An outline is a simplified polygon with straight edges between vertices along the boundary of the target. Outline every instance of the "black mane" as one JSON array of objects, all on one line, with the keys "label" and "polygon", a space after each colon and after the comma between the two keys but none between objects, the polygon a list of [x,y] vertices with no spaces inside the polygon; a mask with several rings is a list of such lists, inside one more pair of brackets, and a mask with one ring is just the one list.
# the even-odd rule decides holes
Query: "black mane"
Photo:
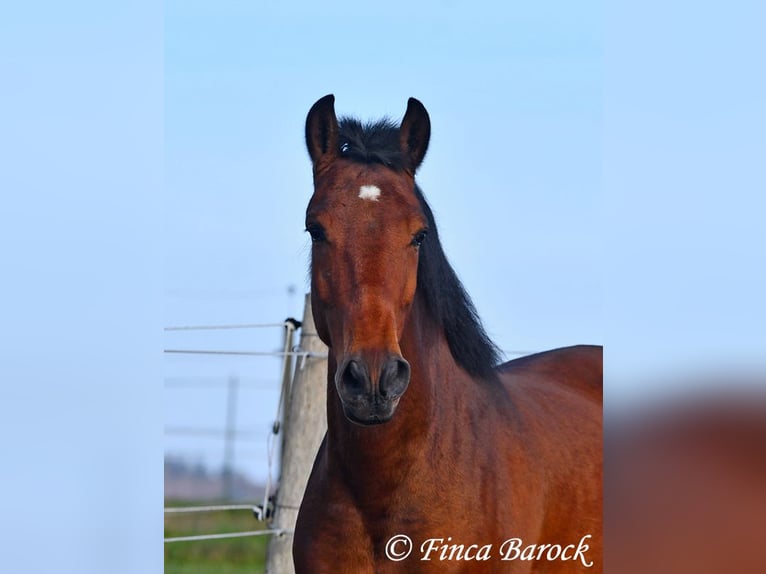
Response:
[{"label": "black mane", "polygon": [[[428,312],[438,326],[442,327],[453,357],[462,368],[473,376],[488,379],[495,379],[497,375],[495,369],[500,357],[500,351],[486,334],[473,304],[446,257],[442,248],[433,214],[420,188],[416,184],[415,193],[428,223],[429,233],[420,248],[417,292],[422,297]],[[364,124],[353,118],[341,118],[339,125],[339,143],[341,156],[363,163],[379,163],[396,170],[404,169],[404,158],[400,150],[399,135],[399,126],[387,119]]]}]

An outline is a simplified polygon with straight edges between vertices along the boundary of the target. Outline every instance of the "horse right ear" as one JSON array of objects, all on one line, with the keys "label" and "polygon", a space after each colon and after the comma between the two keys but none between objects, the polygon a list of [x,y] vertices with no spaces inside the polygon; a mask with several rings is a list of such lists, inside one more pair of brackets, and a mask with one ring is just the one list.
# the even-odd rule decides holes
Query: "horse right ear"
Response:
[{"label": "horse right ear", "polygon": [[321,159],[334,157],[338,151],[338,124],[334,109],[334,95],[330,94],[320,99],[311,107],[306,120],[306,142],[309,154],[315,167]]},{"label": "horse right ear", "polygon": [[430,119],[427,110],[420,101],[414,98],[409,98],[406,112],[402,121],[400,129],[400,147],[408,163],[408,167],[413,174],[423,160],[428,147],[430,136]]}]

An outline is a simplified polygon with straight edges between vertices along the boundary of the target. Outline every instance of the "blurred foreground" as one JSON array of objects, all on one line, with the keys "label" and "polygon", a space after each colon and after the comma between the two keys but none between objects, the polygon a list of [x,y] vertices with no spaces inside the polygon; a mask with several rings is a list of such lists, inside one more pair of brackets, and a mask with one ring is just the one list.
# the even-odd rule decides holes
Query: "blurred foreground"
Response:
[{"label": "blurred foreground", "polygon": [[605,572],[618,574],[705,574],[710,573],[763,574],[766,569],[766,385],[735,386],[731,381],[722,381],[695,398],[677,398],[670,403],[643,407],[639,412],[605,413]]}]

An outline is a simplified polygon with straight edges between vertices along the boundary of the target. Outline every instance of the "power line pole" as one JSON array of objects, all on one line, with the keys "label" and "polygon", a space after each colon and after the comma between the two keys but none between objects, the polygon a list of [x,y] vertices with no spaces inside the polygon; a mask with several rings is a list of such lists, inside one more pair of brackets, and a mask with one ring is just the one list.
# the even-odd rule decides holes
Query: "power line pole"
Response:
[{"label": "power line pole", "polygon": [[235,376],[230,376],[228,382],[226,421],[224,440],[223,486],[223,496],[225,500],[229,501],[233,500],[234,494],[234,466],[236,431],[236,419],[238,384],[238,378]]}]

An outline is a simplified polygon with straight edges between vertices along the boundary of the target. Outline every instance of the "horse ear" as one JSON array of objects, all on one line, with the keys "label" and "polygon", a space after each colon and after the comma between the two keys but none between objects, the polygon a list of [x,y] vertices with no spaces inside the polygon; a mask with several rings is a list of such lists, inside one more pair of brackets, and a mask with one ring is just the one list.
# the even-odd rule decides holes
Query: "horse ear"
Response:
[{"label": "horse ear", "polygon": [[311,107],[306,120],[306,142],[309,154],[314,164],[324,157],[332,157],[337,154],[338,146],[338,124],[334,109],[334,95],[330,94],[320,99]]},{"label": "horse ear", "polygon": [[414,172],[422,161],[426,153],[428,147],[430,136],[430,119],[428,113],[422,103],[414,98],[409,98],[406,112],[401,124],[400,131],[400,147],[405,157],[409,162],[409,168]]}]

